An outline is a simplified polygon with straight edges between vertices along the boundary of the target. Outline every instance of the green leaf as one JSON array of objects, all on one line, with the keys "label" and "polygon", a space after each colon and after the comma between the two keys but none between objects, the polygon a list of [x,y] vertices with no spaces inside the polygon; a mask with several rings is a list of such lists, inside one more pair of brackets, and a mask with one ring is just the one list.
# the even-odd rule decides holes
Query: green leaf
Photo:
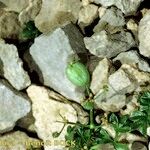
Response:
[{"label": "green leaf", "polygon": [[144,112],[140,111],[135,111],[131,113],[130,118],[131,120],[135,122],[140,121],[141,121],[145,120],[147,116],[146,115]]},{"label": "green leaf", "polygon": [[115,143],[114,146],[116,150],[129,150],[128,145],[127,144]]},{"label": "green leaf", "polygon": [[84,109],[88,110],[92,110],[94,107],[94,103],[91,101],[85,101],[85,103],[84,101],[82,105]]},{"label": "green leaf", "polygon": [[118,124],[119,121],[117,116],[113,113],[109,116],[109,122],[110,122],[114,124]]}]

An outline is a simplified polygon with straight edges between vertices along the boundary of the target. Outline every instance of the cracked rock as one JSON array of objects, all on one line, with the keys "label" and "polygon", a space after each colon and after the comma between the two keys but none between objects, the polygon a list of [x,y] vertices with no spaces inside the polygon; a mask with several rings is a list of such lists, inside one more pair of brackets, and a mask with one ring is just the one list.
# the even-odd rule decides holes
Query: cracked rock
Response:
[{"label": "cracked rock", "polygon": [[135,42],[131,34],[132,33],[126,32],[122,30],[118,33],[112,34],[107,33],[109,32],[104,31],[98,32],[92,35],[94,36],[90,37],[86,37],[84,38],[84,42],[86,47],[92,54],[97,56],[100,57],[106,57],[110,58],[113,57],[122,52],[129,50],[130,48],[135,46]]},{"label": "cracked rock", "polygon": [[75,23],[77,21],[78,17],[78,13],[82,4],[81,4],[80,0],[48,0],[44,0],[42,4],[42,7],[39,13],[35,19],[35,24],[38,29],[42,32],[46,33],[52,31],[57,28],[67,24],[67,23],[72,21],[73,22]]},{"label": "cracked rock", "polygon": [[15,125],[16,121],[17,121],[27,115],[27,113],[29,113],[31,108],[27,97],[24,96],[26,95],[21,94],[17,91],[13,89],[10,85],[3,80],[1,80],[0,83],[0,106],[2,106],[0,110],[0,133],[3,133],[12,130]]},{"label": "cracked rock", "polygon": [[9,44],[5,44],[2,40],[0,43],[0,75],[5,77],[10,83],[12,86],[18,90],[20,90],[24,89],[29,86],[31,82],[29,77],[27,73],[23,68],[23,63],[20,58],[19,58],[17,49],[15,45]]},{"label": "cracked rock", "polygon": [[85,49],[83,41],[82,36],[78,30],[72,25],[71,24],[64,27],[65,28],[60,28],[56,29],[53,33],[50,33],[46,35],[42,35],[35,39],[35,43],[31,46],[30,51],[30,53],[33,59],[37,65],[41,73],[41,74],[38,75],[43,78],[44,85],[48,86],[52,88],[61,94],[65,96],[70,99],[74,100],[80,103],[84,96],[84,89],[82,88],[77,87],[70,82],[67,77],[65,72],[67,67],[68,63],[73,60],[73,58],[77,53],[81,53],[85,52]]}]

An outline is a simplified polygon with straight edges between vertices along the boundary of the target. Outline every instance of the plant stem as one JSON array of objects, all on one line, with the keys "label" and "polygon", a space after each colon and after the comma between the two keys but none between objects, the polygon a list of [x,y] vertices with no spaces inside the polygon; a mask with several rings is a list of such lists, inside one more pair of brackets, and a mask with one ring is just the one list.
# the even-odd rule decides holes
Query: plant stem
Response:
[{"label": "plant stem", "polygon": [[92,108],[90,111],[90,129],[93,129],[95,127],[94,120],[94,112]]}]

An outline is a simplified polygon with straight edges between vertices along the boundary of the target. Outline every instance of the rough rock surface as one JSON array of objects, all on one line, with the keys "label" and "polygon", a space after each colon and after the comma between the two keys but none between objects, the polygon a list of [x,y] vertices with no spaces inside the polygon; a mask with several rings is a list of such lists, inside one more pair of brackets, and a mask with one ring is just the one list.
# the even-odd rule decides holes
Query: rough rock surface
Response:
[{"label": "rough rock surface", "polygon": [[0,44],[0,75],[5,77],[11,84],[12,86],[18,90],[20,90],[24,89],[28,86],[29,86],[31,82],[29,77],[26,71],[24,71],[23,66],[22,60],[19,58],[17,49],[15,45],[9,44],[5,44],[5,43],[1,41]]},{"label": "rough rock surface", "polygon": [[136,51],[132,50],[131,51],[125,52],[120,53],[117,57],[113,59],[114,63],[116,61],[120,61],[122,65],[123,64],[128,64],[136,67],[137,66],[140,70],[148,72],[150,72],[150,67],[148,63],[141,58],[140,57],[140,56]]},{"label": "rough rock surface", "polygon": [[0,1],[6,5],[8,10],[10,11],[14,11],[19,13],[20,12],[25,8],[28,6],[29,0],[0,0]]},{"label": "rough rock surface", "polygon": [[94,32],[98,32],[102,30],[108,26],[107,28],[117,27],[117,28],[125,25],[125,20],[122,12],[120,12],[122,11],[114,7],[111,8],[106,10],[105,14],[102,16],[99,22],[94,28]]},{"label": "rough rock surface", "polygon": [[31,108],[30,107],[30,103],[29,103],[27,98],[26,98],[18,92],[11,88],[5,81],[1,80],[0,83],[0,106],[2,106],[0,110],[0,133],[5,133],[3,132],[10,131],[15,125],[16,121],[23,117],[29,113]]},{"label": "rough rock surface", "polygon": [[105,58],[98,63],[100,64],[98,64],[93,72],[92,77],[90,88],[94,94],[98,93],[101,88],[103,88],[103,86],[107,85],[108,78],[109,74],[109,72],[111,64],[109,60]]},{"label": "rough rock surface", "polygon": [[132,148],[130,149],[135,150],[147,150],[147,147],[143,144],[139,142],[135,142],[132,144]]},{"label": "rough rock surface", "polygon": [[106,7],[113,6],[113,5],[120,9],[121,9],[122,12],[126,15],[130,15],[134,14],[137,10],[140,4],[143,0],[92,0],[94,3],[101,4],[101,5]]},{"label": "rough rock surface", "polygon": [[18,14],[14,12],[12,12],[4,11],[2,8],[0,11],[0,38],[16,39],[17,39],[21,30],[20,23],[19,25],[18,18]]},{"label": "rough rock surface", "polygon": [[92,37],[85,37],[84,40],[85,45],[88,50],[93,54],[99,57],[106,57],[110,58],[113,57],[122,52],[125,51],[129,50],[131,47],[135,46],[135,42],[131,34],[132,33],[126,32],[122,30],[121,32],[113,34],[109,34],[108,32],[104,31],[98,32],[92,35]]},{"label": "rough rock surface", "polygon": [[[30,98],[32,102],[32,107],[33,115],[35,119],[35,124],[37,133],[40,138],[44,140],[44,142],[48,141],[51,142],[51,145],[45,145],[45,149],[53,150],[56,149],[64,149],[62,148],[66,145],[61,145],[61,140],[64,144],[64,137],[66,132],[66,128],[67,126],[64,128],[59,137],[55,139],[52,137],[52,133],[61,131],[62,128],[64,124],[62,123],[61,122],[64,122],[63,117],[67,119],[68,121],[73,122],[77,122],[77,113],[73,107],[69,104],[67,104],[57,101],[53,100],[50,95],[51,95],[51,92],[54,93],[54,92],[50,91],[47,89],[43,87],[32,85],[27,90],[28,95]],[[56,140],[58,141],[58,144],[54,145]],[[60,122],[56,122],[59,121],[61,121]]]},{"label": "rough rock surface", "polygon": [[150,39],[150,12],[149,10],[141,20],[139,24],[139,30],[138,34],[140,45],[139,43],[139,48],[140,52],[143,56],[148,57],[150,58],[150,41],[149,43]]},{"label": "rough rock surface", "polygon": [[0,150],[24,150],[31,149],[31,145],[32,147],[33,148],[41,148],[40,142],[41,142],[40,140],[33,138],[32,138],[28,136],[23,132],[19,131],[15,131],[17,132],[8,133],[2,136],[0,136]]},{"label": "rough rock surface", "polygon": [[87,26],[93,22],[96,17],[98,17],[98,6],[91,4],[88,5],[84,7],[80,10],[79,15],[78,24],[82,27]]},{"label": "rough rock surface", "polygon": [[50,33],[46,35],[42,35],[35,39],[35,43],[31,46],[30,51],[30,53],[33,59],[38,66],[41,71],[42,76],[44,81],[44,85],[48,86],[52,88],[68,98],[74,100],[78,102],[83,99],[84,95],[83,89],[77,87],[70,82],[66,76],[65,72],[68,64],[73,58],[76,53],[81,53],[85,51],[85,49],[82,37],[78,30],[72,25],[70,25],[72,24],[68,25],[64,28],[60,28],[56,29],[53,33]]},{"label": "rough rock surface", "polygon": [[80,9],[81,5],[81,4],[80,0],[48,0],[44,0],[42,4],[42,6],[41,10],[35,19],[35,24],[38,29],[42,32],[46,32],[52,31],[57,28],[71,21],[74,22],[76,22],[78,18],[78,13]]},{"label": "rough rock surface", "polygon": [[38,14],[41,8],[42,2],[42,0],[29,0],[29,2],[28,6],[24,9],[23,9],[19,15],[19,20],[21,24],[27,23],[28,21],[32,20],[36,19],[35,18]]}]

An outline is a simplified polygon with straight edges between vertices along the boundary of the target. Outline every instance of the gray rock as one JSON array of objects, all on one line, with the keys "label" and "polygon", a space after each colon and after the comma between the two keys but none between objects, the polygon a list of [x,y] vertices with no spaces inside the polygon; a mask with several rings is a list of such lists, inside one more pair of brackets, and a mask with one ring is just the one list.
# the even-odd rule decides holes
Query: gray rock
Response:
[{"label": "gray rock", "polygon": [[121,9],[122,12],[126,15],[133,15],[137,10],[140,4],[143,0],[93,0],[95,3],[100,4],[103,6],[107,7],[115,5],[113,6],[115,6],[120,9]]},{"label": "gray rock", "polygon": [[48,86],[52,88],[68,98],[74,100],[78,102],[83,99],[84,95],[83,93],[83,89],[79,88],[75,86],[70,82],[66,76],[65,72],[67,65],[73,58],[76,54],[76,53],[80,53],[85,52],[85,49],[82,37],[80,33],[72,24],[65,26],[64,28],[60,28],[56,29],[53,33],[50,33],[46,35],[42,35],[35,39],[35,43],[31,46],[30,51],[30,53],[33,59],[39,68],[42,74],[41,76],[42,76],[44,81],[44,85]]},{"label": "gray rock", "polygon": [[134,64],[135,68],[138,64],[138,67],[140,70],[150,72],[150,67],[148,63],[141,58],[140,57],[140,56],[136,51],[132,50],[131,51],[125,52],[120,53],[117,57],[113,59],[114,62],[119,60],[121,63],[122,64],[128,64],[133,66]]},{"label": "gray rock", "polygon": [[115,56],[120,53],[128,50],[132,47],[135,46],[135,42],[131,34],[132,33],[126,32],[122,30],[121,32],[113,34],[111,34],[105,31],[103,31],[96,33],[91,37],[85,37],[84,40],[85,45],[88,50],[93,54],[99,57],[106,57],[110,58]]},{"label": "gray rock", "polygon": [[82,4],[81,4],[80,0],[45,0],[43,1],[42,2],[42,7],[39,13],[35,19],[35,24],[38,29],[42,32],[47,33],[56,29],[57,28],[67,24],[69,22],[76,22],[78,18],[80,8]]},{"label": "gray rock", "polygon": [[30,110],[31,109],[30,104],[27,98],[22,95],[18,92],[11,88],[5,81],[1,80],[0,83],[0,107],[1,105],[0,114],[0,133],[4,133],[4,132],[12,130],[15,125],[16,121],[25,116]]},{"label": "gray rock", "polygon": [[150,39],[150,12],[149,10],[146,14],[141,20],[139,24],[139,30],[138,34],[140,45],[139,43],[139,48],[140,52],[143,56],[148,57],[150,58],[150,41],[149,43]]},{"label": "gray rock", "polygon": [[10,83],[12,86],[18,90],[20,90],[24,89],[28,86],[29,86],[31,82],[29,77],[26,71],[24,71],[22,64],[23,66],[23,64],[20,58],[19,58],[17,49],[15,45],[9,44],[5,44],[5,43],[1,41],[0,44],[0,75],[4,76]]},{"label": "gray rock", "polygon": [[[106,26],[110,26],[117,27],[117,28],[125,25],[125,20],[123,16],[123,13],[121,12],[122,11],[114,7],[110,8],[112,9],[107,9],[105,13],[102,17],[97,25],[95,26],[94,31],[94,32],[98,32],[104,29]],[[110,27],[106,27],[108,28]]]},{"label": "gray rock", "polygon": [[131,150],[148,150],[145,145],[139,142],[134,142],[132,145]]}]

